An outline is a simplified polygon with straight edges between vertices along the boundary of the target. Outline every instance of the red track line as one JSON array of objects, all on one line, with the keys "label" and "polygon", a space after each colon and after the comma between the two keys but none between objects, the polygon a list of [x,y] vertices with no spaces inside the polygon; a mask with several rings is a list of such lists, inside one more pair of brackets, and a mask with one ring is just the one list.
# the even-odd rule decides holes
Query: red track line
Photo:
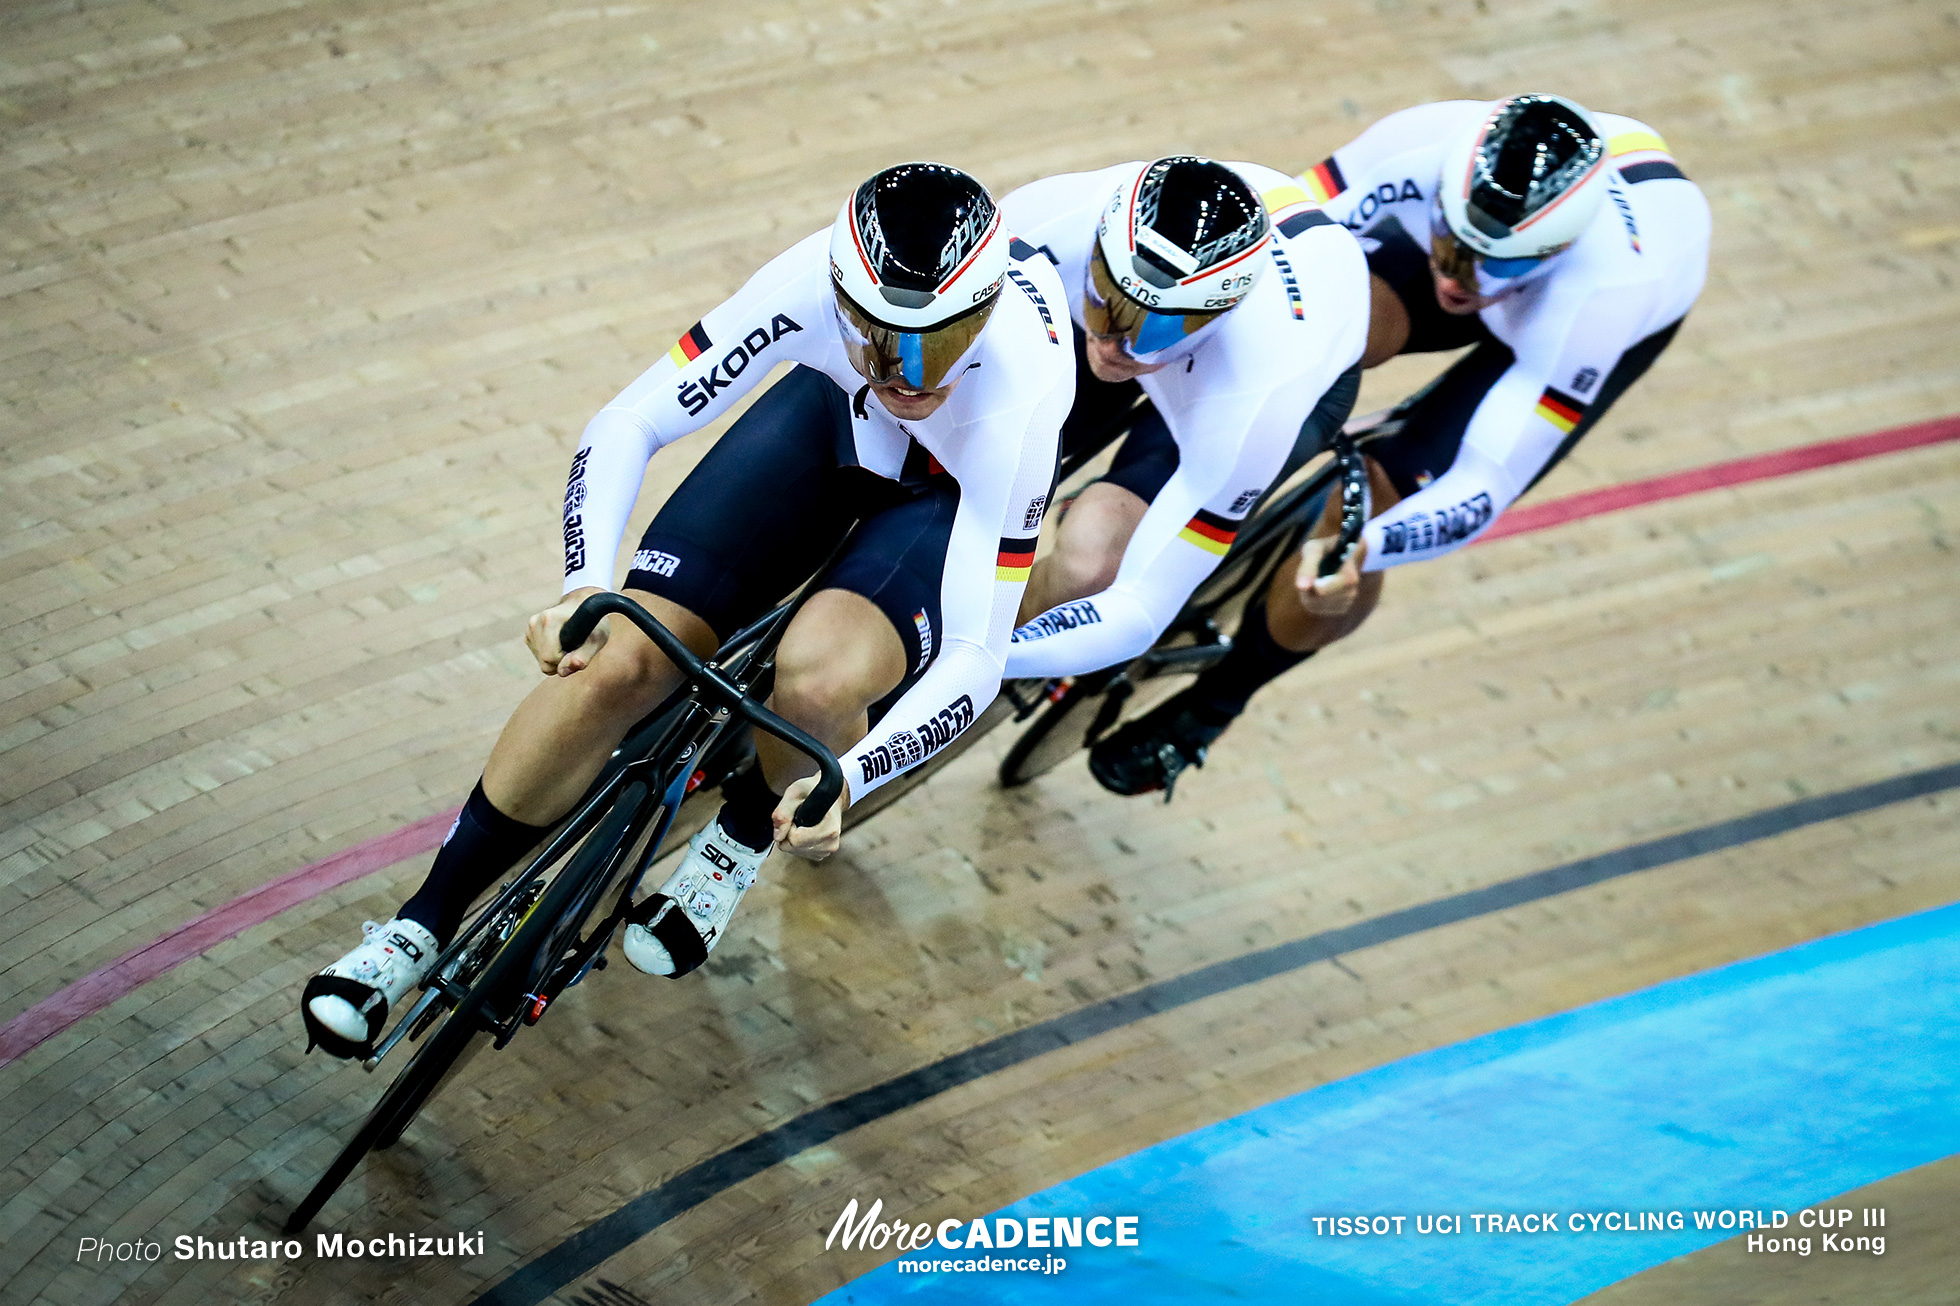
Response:
[{"label": "red track line", "polygon": [[[313,897],[405,859],[436,848],[458,811],[438,813],[268,882],[83,977],[0,1026],[0,1066],[194,956]],[[1536,531],[1617,510],[1928,445],[1960,439],[1960,416],[1854,437],[1828,441],[1579,494],[1507,512],[1478,542]]]},{"label": "red track line", "polygon": [[4,1066],[46,1040],[182,963],[251,927],[326,892],[438,846],[461,809],[437,813],[276,878],[204,914],[74,982],[0,1026],[0,1066]]},{"label": "red track line", "polygon": [[1705,491],[1738,485],[1903,450],[1960,439],[1960,417],[1949,418],[1733,460],[1675,474],[1605,488],[1515,509],[1502,516],[1478,542],[1550,528],[1583,518]]}]

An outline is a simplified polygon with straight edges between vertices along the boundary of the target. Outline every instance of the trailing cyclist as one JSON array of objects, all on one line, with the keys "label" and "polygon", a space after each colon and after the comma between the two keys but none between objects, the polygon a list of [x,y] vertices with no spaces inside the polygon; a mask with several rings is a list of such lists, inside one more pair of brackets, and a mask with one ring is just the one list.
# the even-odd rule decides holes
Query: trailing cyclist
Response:
[{"label": "trailing cyclist", "polygon": [[1187,690],[1094,747],[1090,766],[1103,785],[1122,794],[1167,787],[1185,766],[1196,764],[1257,688],[1358,627],[1379,600],[1383,570],[1453,552],[1478,538],[1506,508],[1557,464],[1670,343],[1705,281],[1710,231],[1709,206],[1650,127],[1627,117],[1590,113],[1562,96],[1524,95],[1491,103],[1456,101],[1412,107],[1382,120],[1301,177],[1329,213],[1361,237],[1367,251],[1372,305],[1365,365],[1400,354],[1472,348],[1399,411],[1401,431],[1367,446],[1374,516],[1336,574],[1316,581],[1316,570],[1336,530],[1333,504],[1291,567],[1282,567],[1265,597],[1265,621],[1246,620],[1231,651]]},{"label": "trailing cyclist", "polygon": [[659,448],[720,418],[779,362],[795,366],[740,416],[653,517],[622,588],[703,656],[809,578],[848,534],[822,585],[797,612],[778,649],[771,708],[839,753],[848,795],[814,828],[795,827],[790,814],[814,784],[810,760],[770,737],[757,737],[758,763],[724,787],[725,803],[660,890],[636,907],[623,942],[630,963],[651,974],[684,975],[717,943],[773,846],[816,861],[836,848],[843,806],[943,748],[995,697],[1056,461],[1057,433],[1073,391],[1072,357],[1051,323],[1065,292],[1050,265],[1031,251],[1011,255],[1001,212],[977,180],[943,164],[911,163],[883,170],[855,189],[832,224],[772,260],[590,421],[572,461],[564,503],[564,598],[531,618],[525,637],[546,678],[515,711],[423,885],[386,924],[308,984],[301,1004],[310,1037],[336,1056],[365,1055],[388,1015],[458,929],[472,900],[513,866],[580,797],[629,728],[677,687],[676,670],[634,626],[606,621],[580,649],[560,654],[558,632],[583,599],[606,588],[649,459]]},{"label": "trailing cyclist", "polygon": [[1242,519],[1285,472],[1297,446],[1309,457],[1346,418],[1357,393],[1368,319],[1366,264],[1354,238],[1326,215],[1296,179],[1259,165],[1177,156],[1037,180],[1002,201],[1014,231],[1058,267],[1067,292],[1077,356],[1076,394],[1062,437],[1065,456],[1084,453],[1109,440],[1141,393],[1147,397],[1107,473],[1078,496],[1059,525],[1056,548],[1034,570],[1008,661],[1009,677],[1061,677],[1123,663],[1147,650],[1227,551]]}]

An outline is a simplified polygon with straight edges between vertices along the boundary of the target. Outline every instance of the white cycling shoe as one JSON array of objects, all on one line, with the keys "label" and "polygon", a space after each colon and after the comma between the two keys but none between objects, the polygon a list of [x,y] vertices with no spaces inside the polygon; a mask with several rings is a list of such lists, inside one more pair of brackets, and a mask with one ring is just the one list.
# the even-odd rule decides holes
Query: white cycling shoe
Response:
[{"label": "white cycling shoe", "polygon": [[721,937],[743,895],[753,886],[770,850],[754,851],[728,836],[716,819],[694,836],[680,865],[657,892],[631,909],[622,947],[631,965],[648,974],[677,977],[698,968]]},{"label": "white cycling shoe", "polygon": [[397,917],[380,926],[371,921],[364,923],[362,943],[309,981],[302,996],[302,1013],[309,1035],[309,1048],[318,1045],[331,1055],[344,1058],[368,1056],[387,1019],[389,1010],[427,975],[441,950],[434,936],[418,922]]}]

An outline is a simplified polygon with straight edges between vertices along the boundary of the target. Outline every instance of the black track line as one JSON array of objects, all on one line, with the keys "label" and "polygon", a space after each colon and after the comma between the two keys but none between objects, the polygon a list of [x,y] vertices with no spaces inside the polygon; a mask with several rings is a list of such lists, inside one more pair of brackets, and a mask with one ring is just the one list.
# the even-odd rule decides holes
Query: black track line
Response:
[{"label": "black track line", "polygon": [[1810,797],[1750,815],[1674,834],[1415,906],[1210,965],[1024,1028],[819,1107],[688,1168],[522,1265],[471,1306],[535,1306],[673,1218],[781,1161],[958,1086],[1161,1013],[1352,952],[1596,884],[1960,786],[1960,762],[1830,794]]}]

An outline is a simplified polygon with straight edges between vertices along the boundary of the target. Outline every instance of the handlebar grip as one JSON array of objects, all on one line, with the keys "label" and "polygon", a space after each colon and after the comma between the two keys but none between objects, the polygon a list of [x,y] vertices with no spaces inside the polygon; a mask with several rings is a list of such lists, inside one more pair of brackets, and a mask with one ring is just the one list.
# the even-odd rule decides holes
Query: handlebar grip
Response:
[{"label": "handlebar grip", "polygon": [[816,755],[820,771],[818,783],[811,793],[798,807],[793,815],[795,824],[806,828],[817,824],[837,801],[843,790],[843,778],[841,767],[834,756],[826,749]]},{"label": "handlebar grip", "polygon": [[561,628],[559,639],[561,650],[571,653],[583,644],[602,617],[615,614],[624,616],[651,639],[684,676],[698,678],[704,674],[704,663],[677,636],[634,601],[616,592],[603,592],[587,597]]},{"label": "handlebar grip", "polygon": [[1322,556],[1316,568],[1316,578],[1326,578],[1334,575],[1339,571],[1352,547],[1352,543],[1338,539]]},{"label": "handlebar grip", "polygon": [[1316,570],[1316,578],[1326,578],[1337,573],[1352,552],[1371,514],[1371,496],[1366,462],[1357,449],[1351,435],[1343,431],[1335,440],[1341,475],[1341,525],[1337,539],[1321,557]]},{"label": "handlebar grip", "polygon": [[561,628],[559,639],[561,652],[570,653],[583,645],[606,613],[593,604],[604,595],[595,595],[587,598]]}]

